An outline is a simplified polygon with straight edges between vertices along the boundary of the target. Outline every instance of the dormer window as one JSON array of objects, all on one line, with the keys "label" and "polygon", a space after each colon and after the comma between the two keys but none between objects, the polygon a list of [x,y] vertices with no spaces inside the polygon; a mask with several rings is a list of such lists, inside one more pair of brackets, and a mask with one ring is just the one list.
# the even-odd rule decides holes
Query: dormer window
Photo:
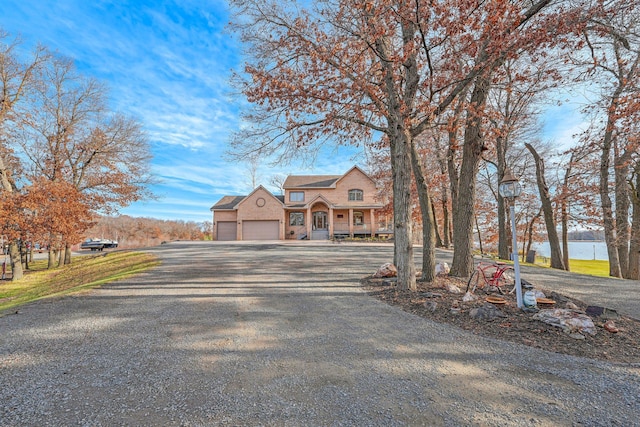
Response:
[{"label": "dormer window", "polygon": [[289,201],[292,202],[303,202],[304,200],[304,192],[302,191],[291,191],[289,194]]},{"label": "dormer window", "polygon": [[348,200],[351,201],[363,201],[363,191],[359,189],[350,189],[348,193]]}]

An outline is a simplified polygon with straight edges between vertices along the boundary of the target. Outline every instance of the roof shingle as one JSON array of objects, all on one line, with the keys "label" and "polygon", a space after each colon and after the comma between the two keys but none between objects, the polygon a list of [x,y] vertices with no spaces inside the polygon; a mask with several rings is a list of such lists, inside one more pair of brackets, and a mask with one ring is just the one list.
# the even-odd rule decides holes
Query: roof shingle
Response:
[{"label": "roof shingle", "polygon": [[283,184],[283,188],[289,189],[300,188],[331,188],[342,175],[289,175]]}]

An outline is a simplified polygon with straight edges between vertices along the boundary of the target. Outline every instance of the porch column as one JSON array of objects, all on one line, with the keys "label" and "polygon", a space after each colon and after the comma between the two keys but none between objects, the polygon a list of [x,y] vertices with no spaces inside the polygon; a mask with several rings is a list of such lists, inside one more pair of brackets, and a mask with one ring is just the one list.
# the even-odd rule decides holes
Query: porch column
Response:
[{"label": "porch column", "polygon": [[307,239],[311,241],[312,235],[312,223],[311,208],[310,205],[307,209],[306,221],[307,235]]},{"label": "porch column", "polygon": [[351,207],[348,212],[349,230],[349,234],[352,239],[354,236],[353,216],[353,210]]},{"label": "porch column", "polygon": [[370,209],[370,221],[371,237],[374,239],[377,226],[377,225],[375,222],[375,220],[374,209]]},{"label": "porch column", "polygon": [[328,220],[329,224],[328,230],[329,228],[329,233],[330,239],[334,234],[334,225],[333,220],[334,216],[333,213],[333,209],[330,205],[329,208],[329,216]]}]

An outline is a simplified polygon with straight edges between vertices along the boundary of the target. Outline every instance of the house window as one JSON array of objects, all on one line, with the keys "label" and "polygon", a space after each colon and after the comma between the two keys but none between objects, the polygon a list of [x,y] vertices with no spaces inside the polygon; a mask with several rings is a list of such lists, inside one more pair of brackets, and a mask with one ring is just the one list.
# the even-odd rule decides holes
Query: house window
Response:
[{"label": "house window", "polygon": [[355,211],[353,213],[353,221],[354,225],[363,225],[364,223],[364,216],[363,212]]},{"label": "house window", "polygon": [[348,193],[348,200],[351,201],[363,201],[363,191],[359,189],[350,189]]},{"label": "house window", "polygon": [[289,198],[290,202],[303,202],[304,200],[304,192],[300,191],[293,191],[289,193]]},{"label": "house window", "polygon": [[300,212],[290,212],[290,216],[289,214],[290,219],[289,224],[290,222],[290,226],[303,226],[304,224],[304,213]]}]

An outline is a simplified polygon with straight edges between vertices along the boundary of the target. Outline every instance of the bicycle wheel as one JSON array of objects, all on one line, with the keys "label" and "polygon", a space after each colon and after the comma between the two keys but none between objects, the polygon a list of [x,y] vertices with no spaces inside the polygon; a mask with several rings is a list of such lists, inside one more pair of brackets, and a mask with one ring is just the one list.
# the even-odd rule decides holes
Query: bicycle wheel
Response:
[{"label": "bicycle wheel", "polygon": [[467,284],[466,292],[472,291],[471,292],[471,293],[475,292],[475,291],[482,279],[481,279],[479,275],[483,273],[477,269],[476,269],[469,279],[469,280]]},{"label": "bicycle wheel", "polygon": [[504,286],[513,286],[515,283],[515,275],[513,267],[507,267],[502,270],[500,275],[495,279],[495,284],[499,289],[501,293]]}]

